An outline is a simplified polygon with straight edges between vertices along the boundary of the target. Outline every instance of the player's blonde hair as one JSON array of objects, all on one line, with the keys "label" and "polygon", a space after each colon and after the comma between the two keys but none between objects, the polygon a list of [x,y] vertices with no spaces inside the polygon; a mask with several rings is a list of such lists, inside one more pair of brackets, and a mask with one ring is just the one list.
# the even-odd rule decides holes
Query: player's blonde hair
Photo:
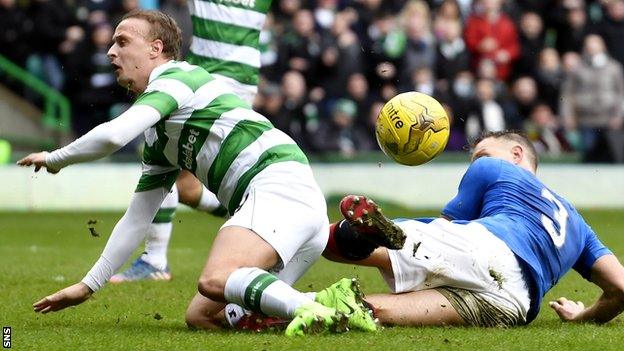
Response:
[{"label": "player's blonde hair", "polygon": [[122,20],[130,18],[138,18],[147,21],[150,25],[149,40],[155,40],[160,39],[163,43],[163,54],[168,58],[176,60],[180,58],[180,55],[182,39],[181,31],[173,18],[163,12],[152,10],[134,10],[123,16]]}]

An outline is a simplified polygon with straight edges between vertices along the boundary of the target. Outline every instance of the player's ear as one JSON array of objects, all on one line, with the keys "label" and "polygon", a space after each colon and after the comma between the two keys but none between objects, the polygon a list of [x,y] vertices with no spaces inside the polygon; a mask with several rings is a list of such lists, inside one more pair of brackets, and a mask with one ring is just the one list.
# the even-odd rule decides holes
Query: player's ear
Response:
[{"label": "player's ear", "polygon": [[511,150],[512,156],[514,163],[514,164],[518,164],[523,161],[524,155],[524,151],[521,145],[515,145]]},{"label": "player's ear", "polygon": [[155,39],[157,40],[152,41],[150,47],[150,58],[154,58],[158,56],[163,52],[164,46],[163,41],[159,39]]}]

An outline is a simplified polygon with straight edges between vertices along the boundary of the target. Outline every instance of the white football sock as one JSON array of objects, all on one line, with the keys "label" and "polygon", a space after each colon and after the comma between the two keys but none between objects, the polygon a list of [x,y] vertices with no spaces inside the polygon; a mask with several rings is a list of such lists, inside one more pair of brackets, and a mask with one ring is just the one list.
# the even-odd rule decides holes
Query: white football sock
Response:
[{"label": "white football sock", "polygon": [[259,268],[252,268],[244,267],[236,270],[229,276],[225,286],[224,296],[228,302],[234,303],[256,312],[261,312],[271,316],[276,316],[290,319],[294,317],[295,310],[304,304],[308,304],[313,302],[304,294],[296,290],[273,275]]},{"label": "white football sock", "polygon": [[197,209],[205,212],[209,212],[215,209],[221,205],[215,194],[209,191],[206,187],[202,185],[202,192],[200,200],[196,208]]},{"label": "white football sock", "polygon": [[164,200],[159,210],[154,219],[146,236],[145,247],[145,251],[141,258],[145,261],[153,266],[157,269],[162,270],[166,269],[168,264],[167,255],[168,244],[172,233],[172,219],[175,214],[178,201],[178,193],[175,184]]}]

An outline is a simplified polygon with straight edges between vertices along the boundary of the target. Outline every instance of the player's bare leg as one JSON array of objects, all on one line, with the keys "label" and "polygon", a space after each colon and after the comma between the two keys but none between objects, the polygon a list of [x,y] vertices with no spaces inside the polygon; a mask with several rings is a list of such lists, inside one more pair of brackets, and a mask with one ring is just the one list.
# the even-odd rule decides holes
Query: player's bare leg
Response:
[{"label": "player's bare leg", "polygon": [[179,175],[176,181],[176,185],[178,189],[179,195],[179,202],[194,208],[198,206],[200,201],[203,189],[202,183],[190,172],[186,170],[182,170]]},{"label": "player's bare leg", "polygon": [[329,250],[324,250],[323,256],[327,259],[334,262],[377,268],[385,274],[392,276],[392,265],[388,253],[387,249],[383,247],[379,247],[374,250],[372,254],[364,259],[356,260],[350,260],[341,255],[335,253]]},{"label": "player's bare leg", "polygon": [[[206,299],[194,298],[187,311],[187,321],[192,326],[208,329],[215,328],[216,309],[223,309],[223,304],[219,305],[215,302],[232,302],[252,311],[302,322],[288,335],[296,335],[308,326],[341,331],[346,326],[347,318],[345,314],[337,313],[335,309],[326,307],[313,301],[306,295],[294,289],[267,271],[277,265],[280,259],[275,249],[254,232],[247,228],[236,226],[228,226],[220,230],[214,241],[206,264],[199,279],[198,290]],[[206,314],[206,318],[196,318],[201,313]]]},{"label": "player's bare leg", "polygon": [[374,307],[376,316],[382,324],[406,326],[434,326],[457,325],[468,325],[457,312],[445,296],[433,289],[424,290],[397,294],[384,294],[368,295],[365,300]]},{"label": "player's bare leg", "polygon": [[205,188],[203,184],[190,172],[186,170],[182,170],[179,175],[176,181],[176,186],[179,193],[179,202],[184,204],[197,210],[210,213],[216,216],[223,217],[227,214],[227,210],[221,205],[215,195]]}]

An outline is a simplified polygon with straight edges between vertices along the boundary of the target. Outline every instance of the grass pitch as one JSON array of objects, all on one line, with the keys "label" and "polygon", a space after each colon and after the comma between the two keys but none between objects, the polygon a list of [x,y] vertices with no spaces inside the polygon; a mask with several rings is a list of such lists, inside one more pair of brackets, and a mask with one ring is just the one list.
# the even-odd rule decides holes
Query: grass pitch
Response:
[{"label": "grass pitch", "polygon": [[[321,350],[396,350],[400,349],[445,350],[454,349],[497,350],[622,350],[624,339],[624,318],[620,317],[604,326],[563,324],[547,305],[547,301],[562,296],[590,303],[598,297],[599,290],[572,271],[547,295],[539,317],[529,326],[512,329],[446,328],[386,328],[378,333],[366,334],[355,332],[339,335],[328,335],[300,338],[288,338],[276,333],[260,334],[225,332],[211,333],[187,330],[184,321],[184,313],[188,302],[195,293],[197,277],[204,263],[212,239],[222,221],[201,213],[189,212],[178,213],[174,220],[175,226],[169,254],[174,280],[168,283],[158,282],[135,283],[116,286],[108,285],[84,305],[45,315],[34,314],[31,305],[35,301],[81,279],[98,257],[120,213],[81,213],[0,213],[0,325],[12,327],[12,348],[20,350],[171,350]],[[365,292],[388,292],[376,270],[336,264],[320,259],[295,287],[305,291],[320,289],[342,277],[359,276]],[[624,211],[582,211],[585,217],[602,239],[620,258],[624,260]],[[392,217],[435,216],[436,212],[417,212],[385,205],[385,213]],[[89,231],[88,220],[98,220],[95,230],[99,237]],[[335,210],[331,214],[332,220],[339,217]]]}]

